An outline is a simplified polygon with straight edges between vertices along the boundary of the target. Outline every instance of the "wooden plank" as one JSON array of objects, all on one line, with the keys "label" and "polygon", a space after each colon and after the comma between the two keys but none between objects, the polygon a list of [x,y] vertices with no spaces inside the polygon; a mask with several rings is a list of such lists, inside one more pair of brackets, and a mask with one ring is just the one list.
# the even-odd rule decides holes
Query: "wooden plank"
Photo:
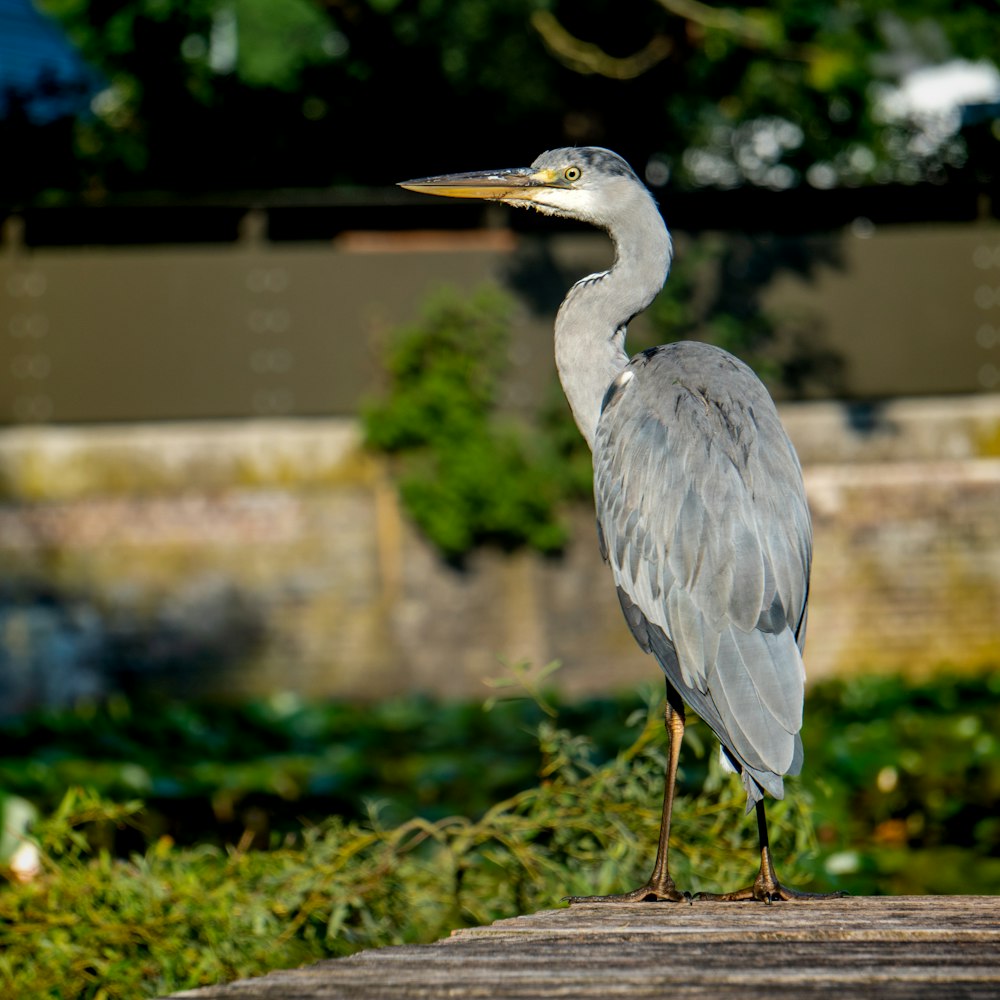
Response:
[{"label": "wooden plank", "polygon": [[1000,996],[1000,897],[856,897],[810,903],[744,904],[704,902],[686,904],[580,905],[499,921],[489,926],[460,930],[435,944],[383,948],[252,979],[172,995],[193,1000],[252,1000],[280,998],[303,1000],[425,1000],[432,998],[629,998],[796,997],[877,997],[883,1000],[995,999]]}]

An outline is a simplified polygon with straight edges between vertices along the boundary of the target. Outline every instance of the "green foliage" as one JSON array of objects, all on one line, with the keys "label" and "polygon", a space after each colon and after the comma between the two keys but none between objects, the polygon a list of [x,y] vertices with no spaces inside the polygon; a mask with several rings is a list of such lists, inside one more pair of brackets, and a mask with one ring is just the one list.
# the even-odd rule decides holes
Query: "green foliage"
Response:
[{"label": "green foliage", "polygon": [[[323,7],[307,0],[284,0],[279,4],[264,0],[231,0],[233,68],[242,82],[252,87],[271,87],[284,91],[294,91],[310,67],[327,63],[333,53],[347,43],[343,38],[332,34],[333,26]],[[220,11],[216,8],[216,19]]]},{"label": "green foliage", "polygon": [[[142,854],[121,861],[105,851],[87,854],[86,827],[132,822],[137,806],[116,805],[73,790],[37,834],[44,874],[27,885],[12,883],[0,892],[0,983],[10,998],[129,998],[154,995],[380,945],[431,940],[457,926],[476,925],[553,904],[563,895],[605,891],[641,881],[646,876],[659,819],[659,797],[664,763],[658,705],[638,717],[631,745],[604,766],[594,765],[589,741],[546,719],[537,729],[544,781],[495,804],[477,819],[456,815],[433,822],[420,818],[386,829],[374,813],[367,824],[334,819],[257,852],[201,847],[180,850],[163,837]],[[731,821],[742,807],[742,790],[713,771],[711,791],[679,800],[673,858],[677,881],[695,890],[747,880],[753,857],[750,824]],[[781,804],[771,812],[775,839],[806,853],[812,848],[806,804]]]},{"label": "green foliage", "polygon": [[[451,0],[447,3],[372,0],[336,5],[309,0],[124,0],[113,4],[79,0],[42,0],[107,84],[91,109],[56,131],[17,126],[5,134],[31,168],[9,172],[21,198],[49,188],[94,193],[129,190],[244,190],[338,183],[381,184],[429,172],[429,157],[441,168],[497,164],[498,135],[517,143],[519,162],[559,144],[598,142],[623,151],[641,169],[651,161],[686,187],[757,185],[780,188],[801,184],[814,164],[822,164],[822,184],[849,184],[994,175],[996,140],[984,127],[982,153],[973,169],[966,166],[967,148],[959,138],[931,151],[915,141],[912,125],[884,121],[876,107],[880,87],[894,84],[904,70],[950,58],[995,59],[995,4],[946,4],[936,0],[793,0],[720,6],[653,0],[630,5],[628,17],[614,17],[599,0]],[[660,55],[623,76],[619,69],[651,45]]]},{"label": "green foliage", "polygon": [[[339,5],[306,0],[131,0],[107,4],[79,0],[42,0],[40,6],[55,17],[106,85],[92,106],[77,117],[59,152],[77,163],[63,178],[40,155],[46,151],[32,130],[20,130],[40,176],[19,172],[20,196],[54,187],[78,192],[247,190],[342,183],[386,183],[418,174],[429,149],[444,149],[456,136],[455,120],[482,137],[494,128],[511,128],[540,109],[553,91],[541,41],[525,28],[537,0],[484,3],[480,0],[427,3],[375,0]],[[454,108],[455,114],[428,114],[428,108]],[[417,81],[420,88],[400,86],[400,81]]]},{"label": "green foliage", "polygon": [[566,531],[557,514],[565,490],[550,442],[523,423],[499,414],[500,390],[506,368],[511,301],[498,290],[486,286],[464,301],[446,289],[429,298],[417,325],[398,331],[389,347],[387,369],[391,384],[385,400],[363,407],[362,420],[368,446],[395,455],[402,501],[413,520],[447,558],[458,559],[478,544],[491,543],[510,548],[525,544],[543,552],[556,552],[566,541]]},{"label": "green foliage", "polygon": [[[914,3],[780,1],[769,5],[766,30],[755,32],[756,5],[730,7],[735,20],[727,25],[703,21],[715,12],[706,7],[687,15],[704,30],[689,41],[681,60],[688,71],[688,86],[669,89],[668,117],[685,124],[672,148],[684,185],[733,187],[748,183],[782,190],[802,183],[817,164],[821,170],[808,181],[821,187],[929,180],[942,182],[966,167],[966,147],[958,136],[937,146],[913,140],[919,131],[914,121],[891,121],[879,108],[879,97],[910,69],[940,63],[952,58],[987,59],[985,36],[975,37],[990,16],[980,4],[950,9],[936,1]],[[721,99],[704,99],[711,92]]]},{"label": "green foliage", "polygon": [[[150,817],[135,801],[104,802],[71,790],[33,834],[42,851],[43,874],[33,882],[0,890],[0,981],[10,997],[125,997],[148,995],[375,945],[432,938],[454,927],[551,904],[563,894],[613,890],[645,876],[656,827],[664,752],[658,698],[627,720],[624,707],[590,706],[579,716],[544,690],[551,668],[533,672],[519,665],[497,693],[525,687],[532,700],[496,703],[490,713],[405,699],[366,710],[291,704],[253,707],[238,714],[181,707],[152,715],[119,704],[104,715],[5,726],[23,774],[39,775],[39,764],[99,750],[105,758],[79,758],[74,773],[101,778],[115,752],[125,760],[141,752],[142,734],[161,769],[146,761],[154,787],[178,783],[175,759],[194,761],[200,745],[218,757],[197,772],[218,782],[217,797],[289,793],[289,758],[281,751],[296,741],[300,762],[313,752],[311,774],[355,768],[369,794],[386,780],[389,797],[425,786],[407,805],[425,815],[386,827],[379,809],[368,817],[274,831],[268,852],[208,845],[182,848],[148,830],[129,859],[120,857],[120,843],[140,836]],[[995,856],[1000,837],[994,806],[1000,787],[998,674],[979,678],[940,678],[913,687],[893,677],[828,683],[811,690],[806,715],[806,788],[792,781],[787,802],[768,806],[782,877],[801,884],[811,872],[853,891],[998,891],[1000,878]],[[685,740],[683,790],[675,821],[674,874],[687,888],[717,888],[745,880],[753,864],[752,825],[741,819],[742,797],[734,780],[719,773],[703,726],[692,725]],[[478,778],[497,799],[478,810],[466,809]],[[509,757],[505,795],[491,781],[502,758]],[[437,779],[440,801],[426,797],[426,783]],[[810,824],[815,823],[821,854],[815,855]],[[17,774],[12,762],[2,770],[5,782]]]},{"label": "green foliage", "polygon": [[996,813],[1000,786],[1000,672],[980,677],[942,676],[917,684],[903,684],[898,677],[871,677],[825,683],[811,693],[807,713],[807,768],[826,795],[817,795],[816,823],[822,837],[841,846],[825,860],[827,871],[839,871],[851,884],[877,885],[880,892],[1000,892],[1000,825]]},{"label": "green foliage", "polygon": [[[531,783],[537,768],[537,750],[531,736],[540,712],[528,703],[504,702],[485,716],[477,703],[439,703],[416,695],[367,705],[307,703],[286,694],[269,700],[233,706],[162,702],[132,703],[119,697],[103,705],[82,704],[75,709],[4,721],[1,727],[3,752],[0,762],[0,788],[52,810],[71,785],[86,784],[102,796],[121,800],[139,795],[148,803],[143,825],[152,830],[168,829],[182,841],[238,839],[255,810],[266,810],[269,831],[296,828],[299,816],[317,820],[333,812],[355,818],[365,815],[365,799],[378,794],[384,818],[395,823],[416,813],[437,819],[461,807],[476,813]],[[619,749],[626,710],[619,705],[564,706],[564,717],[573,725],[585,719],[608,757]]]},{"label": "green foliage", "polygon": [[[145,800],[140,828],[106,829],[102,841],[118,854],[143,848],[165,831],[180,843],[235,844],[249,834],[261,846],[333,813],[358,822],[376,798],[382,821],[391,825],[418,814],[434,822],[458,811],[474,816],[533,785],[543,767],[535,732],[555,712],[563,729],[588,735],[591,763],[602,766],[627,748],[634,697],[567,704],[545,690],[551,666],[534,672],[517,663],[496,686],[490,712],[470,703],[442,703],[411,696],[366,706],[306,703],[287,697],[234,707],[115,703],[5,722],[0,729],[5,756],[0,759],[0,787],[47,812],[55,809],[70,786],[84,783],[116,801]],[[970,678],[939,677],[915,686],[899,678],[861,678],[815,685],[807,694],[803,785],[812,797],[822,857],[814,870],[856,892],[980,891],[1000,891],[1000,872],[989,873],[1000,846],[994,806],[1000,792],[1000,755],[995,734],[1000,732],[1000,673]],[[682,761],[685,788],[698,791],[708,779],[709,739],[702,726],[692,725]],[[514,686],[529,691],[529,700],[501,700]],[[955,851],[965,852],[963,865],[933,861]]]},{"label": "green foliage", "polygon": [[[285,751],[290,745],[337,781],[338,761],[350,761],[368,796],[385,793],[383,804],[357,802],[351,816],[272,828],[265,850],[251,850],[252,829],[224,843],[180,845],[127,792],[112,799],[65,788],[30,833],[41,853],[42,873],[30,882],[0,884],[0,993],[13,999],[139,998],[385,944],[431,940],[454,928],[553,905],[564,895],[612,891],[638,884],[648,875],[658,823],[665,746],[659,693],[651,688],[645,700],[566,705],[546,688],[554,666],[533,670],[522,663],[500,682],[490,711],[409,698],[367,708],[274,703],[229,710],[186,706],[146,713],[120,703],[107,713],[5,723],[3,735],[29,775],[44,761],[77,758],[76,773],[96,777],[117,753],[123,762],[140,752],[144,732],[151,756],[144,762],[156,788],[178,782],[173,756],[193,762],[200,743],[221,797],[244,794],[262,808],[277,808],[289,791]],[[940,676],[915,685],[895,676],[826,682],[809,690],[806,708],[804,777],[788,781],[786,801],[767,805],[779,875],[793,885],[846,888],[855,893],[1000,892],[1000,828],[994,812],[1000,789],[1000,672],[974,677]],[[736,779],[721,772],[713,738],[696,722],[687,729],[672,837],[672,868],[678,883],[689,890],[731,888],[748,881],[756,864],[755,829],[742,815],[744,797]],[[307,816],[319,787],[302,788],[294,809]],[[3,784],[16,774],[10,760],[0,768]]]}]

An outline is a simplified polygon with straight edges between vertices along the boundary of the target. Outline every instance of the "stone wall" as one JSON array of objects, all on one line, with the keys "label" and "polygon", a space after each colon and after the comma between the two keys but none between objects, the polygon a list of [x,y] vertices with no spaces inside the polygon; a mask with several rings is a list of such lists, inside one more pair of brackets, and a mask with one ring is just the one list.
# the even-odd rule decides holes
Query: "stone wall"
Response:
[{"label": "stone wall", "polygon": [[[120,688],[231,696],[290,690],[306,695],[378,698],[413,690],[478,697],[487,693],[483,680],[505,672],[502,660],[563,661],[560,685],[573,695],[619,689],[658,677],[654,663],[634,646],[597,551],[591,511],[573,511],[573,540],[562,559],[480,552],[463,572],[444,566],[405,521],[383,464],[360,450],[352,420],[318,420],[14,429],[0,432],[0,696],[5,713]],[[1000,662],[1000,395],[902,401],[872,409],[819,403],[784,406],[781,413],[802,456],[815,525],[815,559],[806,665],[812,678],[860,671],[964,669]]]}]

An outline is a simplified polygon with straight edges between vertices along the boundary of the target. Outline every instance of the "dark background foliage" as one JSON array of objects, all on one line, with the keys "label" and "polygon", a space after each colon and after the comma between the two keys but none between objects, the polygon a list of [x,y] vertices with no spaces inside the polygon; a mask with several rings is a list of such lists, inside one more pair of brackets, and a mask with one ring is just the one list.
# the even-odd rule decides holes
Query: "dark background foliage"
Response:
[{"label": "dark background foliage", "polygon": [[[972,4],[793,1],[722,8],[678,0],[641,0],[616,9],[596,0],[568,3],[549,0],[140,0],[44,0],[39,6],[57,18],[92,70],[62,87],[87,86],[97,98],[41,126],[16,110],[37,98],[29,91],[9,94],[10,111],[0,124],[0,142],[21,152],[15,164],[4,158],[3,196],[25,199],[62,192],[94,196],[138,190],[202,193],[344,184],[382,185],[463,165],[513,165],[557,144],[601,144],[614,148],[641,167],[653,162],[652,181],[684,187],[746,183],[785,188],[800,183],[813,163],[829,163],[836,184],[993,177],[989,122],[975,134],[986,144],[972,167],[963,141],[921,153],[907,140],[913,124],[878,117],[878,90],[921,64],[995,57],[996,2]],[[792,126],[779,149],[760,149],[760,127],[775,118]],[[706,155],[719,161],[717,173],[705,169]]]},{"label": "dark background foliage", "polygon": [[[531,699],[500,701],[486,712],[480,703],[446,703],[410,695],[371,705],[309,703],[286,697],[234,707],[125,699],[11,720],[1,724],[0,787],[53,811],[70,788],[82,784],[115,801],[143,798],[146,810],[137,828],[120,830],[112,847],[119,854],[152,846],[163,834],[180,844],[235,844],[248,833],[260,848],[331,814],[362,821],[374,806],[388,826],[419,816],[435,821],[456,814],[476,818],[500,801],[538,782],[546,767],[536,733],[547,712]],[[803,737],[808,764],[801,781],[789,781],[790,795],[808,798],[819,846],[813,870],[857,893],[1000,892],[1000,827],[994,810],[1000,791],[998,673],[956,679],[946,674],[915,684],[893,676],[818,683],[808,693]],[[635,738],[629,720],[643,703],[638,695],[570,703],[549,695],[545,705],[569,732],[586,734],[585,757],[597,766],[608,763]],[[692,722],[682,760],[681,790],[694,795],[706,784],[716,743],[700,723]],[[656,715],[657,693],[646,694]],[[734,813],[730,826],[747,825]]]}]

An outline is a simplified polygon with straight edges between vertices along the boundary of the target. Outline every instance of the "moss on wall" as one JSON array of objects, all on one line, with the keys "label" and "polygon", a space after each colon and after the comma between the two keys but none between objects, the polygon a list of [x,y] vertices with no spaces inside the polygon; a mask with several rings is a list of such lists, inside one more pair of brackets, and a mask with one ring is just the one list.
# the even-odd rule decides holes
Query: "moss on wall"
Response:
[{"label": "moss on wall", "polygon": [[[48,429],[0,433],[0,693],[8,705],[75,695],[72,668],[90,692],[122,683],[232,696],[288,689],[319,696],[380,697],[409,689],[476,697],[500,668],[497,659],[566,662],[558,683],[572,694],[622,689],[659,676],[655,663],[632,643],[597,549],[591,510],[570,511],[570,544],[559,559],[487,549],[475,554],[463,570],[445,565],[407,520],[383,465],[360,450],[352,422],[306,421],[202,426]],[[929,672],[943,664],[962,671],[1000,660],[1000,458],[820,462],[805,467],[816,542],[806,662],[810,678],[861,671]],[[826,432],[830,454],[851,450],[837,414]],[[797,407],[788,422],[794,438],[803,418],[819,441],[815,416]],[[53,662],[70,672],[56,683]],[[937,429],[935,440],[949,441],[948,429]],[[940,420],[940,400],[928,409]]]}]

